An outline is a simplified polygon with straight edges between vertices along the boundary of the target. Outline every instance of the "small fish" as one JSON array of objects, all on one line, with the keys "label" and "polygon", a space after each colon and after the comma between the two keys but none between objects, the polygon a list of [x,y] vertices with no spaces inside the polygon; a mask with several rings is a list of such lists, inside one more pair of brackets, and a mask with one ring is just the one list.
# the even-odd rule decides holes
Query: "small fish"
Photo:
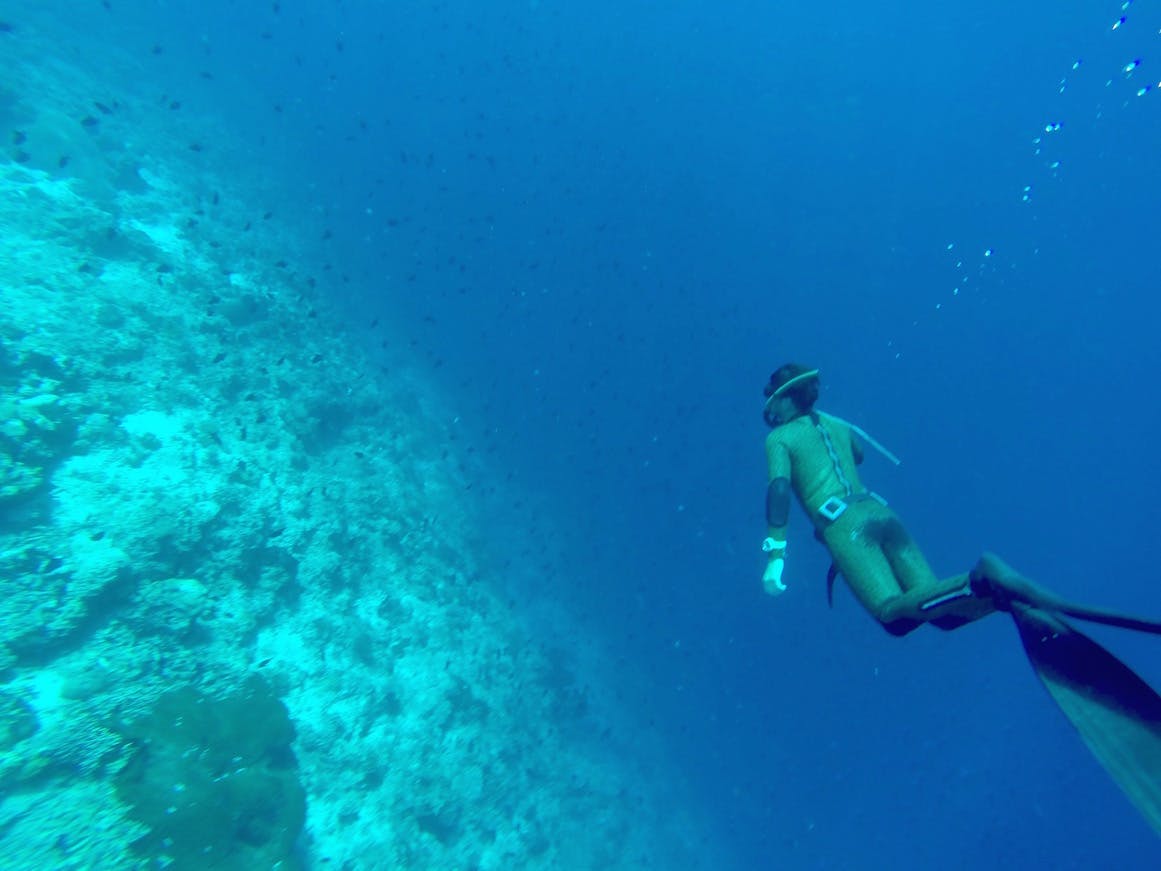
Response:
[{"label": "small fish", "polygon": [[311,360],[312,363],[316,363],[320,362],[324,357],[320,354],[315,354]]},{"label": "small fish", "polygon": [[99,119],[93,116],[89,115],[80,120],[81,125],[87,128],[93,128],[99,125]]},{"label": "small fish", "polygon": [[195,152],[199,152],[199,153],[203,151],[203,146],[198,142],[193,142],[188,146],[189,150]]},{"label": "small fish", "polygon": [[71,158],[67,155],[63,155],[58,160],[58,167],[63,169],[63,168],[67,167]]},{"label": "small fish", "polygon": [[169,104],[168,108],[172,111],[176,111],[181,109],[182,103],[179,101],[174,100]]},{"label": "small fish", "polygon": [[24,144],[27,140],[27,135],[25,132],[18,130],[14,130],[12,134],[12,144],[18,146]]},{"label": "small fish", "polygon": [[108,106],[98,101],[94,101],[93,105],[103,114],[107,115],[111,115],[114,111]]},{"label": "small fish", "polygon": [[212,362],[215,364],[222,362],[226,357],[226,352],[220,352],[213,358]]}]

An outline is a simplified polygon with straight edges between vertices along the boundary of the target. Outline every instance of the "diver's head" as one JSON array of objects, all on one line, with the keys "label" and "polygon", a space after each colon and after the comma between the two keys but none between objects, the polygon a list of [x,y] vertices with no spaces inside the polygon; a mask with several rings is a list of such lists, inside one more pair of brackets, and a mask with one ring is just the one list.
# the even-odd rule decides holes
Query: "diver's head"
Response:
[{"label": "diver's head", "polygon": [[773,427],[799,416],[810,413],[819,395],[820,384],[818,369],[810,369],[798,364],[790,363],[782,366],[773,373],[764,389],[764,394],[767,398],[763,416],[766,423]]}]

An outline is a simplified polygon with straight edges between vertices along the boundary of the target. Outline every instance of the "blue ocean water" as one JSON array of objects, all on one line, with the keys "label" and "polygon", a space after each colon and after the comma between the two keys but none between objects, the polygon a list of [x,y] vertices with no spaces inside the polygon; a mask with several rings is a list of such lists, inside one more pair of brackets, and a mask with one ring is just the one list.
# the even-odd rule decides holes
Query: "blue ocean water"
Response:
[{"label": "blue ocean water", "polygon": [[[864,478],[898,510],[941,575],[964,570],[987,548],[1067,597],[1146,614],[1161,614],[1155,571],[1159,348],[1157,248],[1161,12],[1155,3],[919,5],[660,2],[286,2],[6,3],[4,40],[37,39],[47,68],[113,49],[139,72],[93,90],[156,107],[173,135],[148,147],[231,155],[189,189],[244,187],[285,227],[286,256],[323,262],[325,296],[376,379],[418,372],[466,481],[454,498],[472,528],[446,530],[450,548],[480,539],[481,581],[534,623],[542,609],[567,613],[571,633],[553,645],[596,649],[622,673],[616,703],[666,764],[683,812],[704,826],[703,866],[746,869],[1149,868],[1161,863],[1158,840],[1071,732],[1035,679],[1006,620],[893,640],[868,618],[840,583],[832,611],[823,594],[827,561],[800,513],[792,523],[785,596],[772,600],[761,592],[764,480],[761,388],[772,370],[790,359],[822,369],[824,408],[862,425],[904,458],[898,470],[871,456]],[[1161,679],[1155,644],[1120,632],[1093,632],[1155,684]],[[635,822],[581,820],[596,833]],[[526,853],[511,867],[551,867]]]}]

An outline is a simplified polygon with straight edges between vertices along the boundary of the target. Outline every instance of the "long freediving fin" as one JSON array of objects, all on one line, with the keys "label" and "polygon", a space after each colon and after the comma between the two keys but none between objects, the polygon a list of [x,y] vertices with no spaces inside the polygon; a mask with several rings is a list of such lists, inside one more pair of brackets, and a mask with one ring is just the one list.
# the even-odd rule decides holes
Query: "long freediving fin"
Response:
[{"label": "long freediving fin", "polygon": [[[1012,602],[1011,612],[1030,662],[1044,686],[1104,768],[1159,835],[1161,831],[1161,695],[1115,656],[1053,613],[1019,602]],[[1104,612],[1079,609],[1103,616]]]},{"label": "long freediving fin", "polygon": [[1025,578],[995,554],[985,553],[970,574],[972,589],[978,595],[992,599],[1000,610],[1011,611],[1014,605],[1021,604],[1045,612],[1064,615],[1091,622],[1153,634],[1161,635],[1161,621],[1145,619],[1109,610],[1081,605],[1064,600]]},{"label": "long freediving fin", "polygon": [[[1152,634],[1161,635],[1161,621],[1149,620],[1108,610],[1089,607],[1061,600],[1054,600],[1054,604],[1048,610],[1056,613],[1090,622]],[[1041,609],[1045,606],[1035,605]]]}]

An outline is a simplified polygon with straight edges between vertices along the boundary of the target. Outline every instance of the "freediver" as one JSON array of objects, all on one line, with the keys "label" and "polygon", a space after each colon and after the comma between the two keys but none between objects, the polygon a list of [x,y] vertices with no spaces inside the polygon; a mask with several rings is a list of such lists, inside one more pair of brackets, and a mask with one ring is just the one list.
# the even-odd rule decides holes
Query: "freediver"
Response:
[{"label": "freediver", "polygon": [[1125,664],[1062,619],[1068,617],[1161,635],[1161,623],[1065,602],[1022,576],[993,554],[984,554],[970,572],[940,580],[885,499],[862,486],[856,467],[865,459],[861,438],[897,465],[898,459],[858,427],[815,408],[820,389],[819,370],[788,363],[775,371],[765,386],[764,420],[770,429],[765,441],[768,472],[766,503],[767,535],[761,546],[768,560],[762,579],[766,593],[782,595],[791,499],[795,496],[833,560],[827,580],[828,600],[837,576],[841,575],[864,608],[892,635],[903,636],[926,623],[950,631],[1000,610],[1014,619],[1031,665],[1049,692],[1097,758],[1157,832],[1161,835],[1161,697]]}]

